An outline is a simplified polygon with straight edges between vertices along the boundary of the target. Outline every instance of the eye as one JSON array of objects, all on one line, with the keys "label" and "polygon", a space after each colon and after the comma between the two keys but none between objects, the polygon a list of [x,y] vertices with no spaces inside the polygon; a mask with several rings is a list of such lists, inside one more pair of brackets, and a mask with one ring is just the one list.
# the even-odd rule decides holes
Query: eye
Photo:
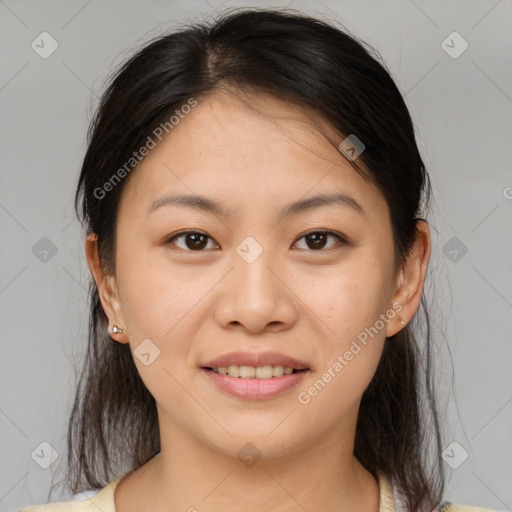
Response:
[{"label": "eye", "polygon": [[[207,247],[208,243],[208,239],[214,240],[205,233],[199,231],[187,230],[174,235],[166,241],[166,244],[171,244],[176,245],[175,240],[183,239],[185,247],[178,247],[181,249],[191,251],[200,252],[204,249],[213,247]],[[329,237],[337,239],[339,244],[346,244],[347,242],[342,236],[335,232],[326,230],[316,230],[307,233],[298,239],[299,240],[305,239],[308,246],[304,249],[308,250],[318,251],[325,248]],[[332,244],[326,248],[330,249],[337,244]],[[218,247],[218,243],[214,248]]]},{"label": "eye", "polygon": [[175,240],[183,239],[186,247],[179,247],[185,250],[200,252],[202,250],[207,246],[207,239],[214,240],[204,233],[199,231],[190,230],[181,232],[168,239],[166,243],[171,244]]},{"label": "eye", "polygon": [[[347,242],[342,236],[332,231],[328,231],[317,230],[307,233],[297,240],[306,239],[306,244],[310,245],[304,249],[310,249],[316,251],[320,250],[325,248],[328,238],[330,237],[338,239],[339,244],[346,244]],[[332,244],[331,246],[327,247],[327,249],[330,249],[337,244]]]}]

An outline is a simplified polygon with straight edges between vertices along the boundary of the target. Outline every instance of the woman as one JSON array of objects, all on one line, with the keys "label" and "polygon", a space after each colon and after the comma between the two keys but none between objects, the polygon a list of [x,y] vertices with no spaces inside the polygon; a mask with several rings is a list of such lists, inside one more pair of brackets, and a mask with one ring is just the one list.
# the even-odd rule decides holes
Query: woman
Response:
[{"label": "woman", "polygon": [[408,109],[388,72],[359,41],[333,26],[290,10],[238,10],[209,25],[198,24],[160,38],[145,46],[116,73],[94,118],[76,196],[77,211],[87,229],[86,254],[92,276],[89,347],[69,424],[69,487],[73,493],[87,489],[102,489],[90,500],[28,507],[26,511],[76,510],[109,512],[342,510],[393,511],[474,510],[442,501],[444,487],[440,432],[432,376],[428,313],[422,326],[416,316],[421,302],[431,247],[429,227],[425,218],[430,191],[428,176],[418,150]]}]

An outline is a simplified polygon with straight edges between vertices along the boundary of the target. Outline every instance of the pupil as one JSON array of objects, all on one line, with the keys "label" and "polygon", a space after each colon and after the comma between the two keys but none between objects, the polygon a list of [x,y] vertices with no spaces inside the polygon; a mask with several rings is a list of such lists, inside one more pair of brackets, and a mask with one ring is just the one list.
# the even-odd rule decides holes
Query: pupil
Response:
[{"label": "pupil", "polygon": [[[188,234],[186,235],[186,239],[187,247],[191,249],[202,249],[206,245],[205,240],[206,239],[205,235],[198,233],[194,233],[192,234]],[[187,243],[191,240],[193,240],[191,244]]]},{"label": "pupil", "polygon": [[325,246],[326,240],[326,234],[324,233],[314,233],[307,236],[307,239],[312,240],[313,240],[313,247],[311,248],[317,249],[322,248]]}]

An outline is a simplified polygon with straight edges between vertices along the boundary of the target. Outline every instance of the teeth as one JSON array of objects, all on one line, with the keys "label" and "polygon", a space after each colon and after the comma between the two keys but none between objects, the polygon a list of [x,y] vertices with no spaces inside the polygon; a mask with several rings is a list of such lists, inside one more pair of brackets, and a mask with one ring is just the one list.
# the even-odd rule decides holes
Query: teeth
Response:
[{"label": "teeth", "polygon": [[255,366],[237,365],[231,365],[228,367],[213,368],[213,371],[220,374],[240,378],[252,378],[266,379],[274,377],[278,377],[291,374],[294,370],[290,367],[285,367],[281,365],[269,365],[254,367]]}]

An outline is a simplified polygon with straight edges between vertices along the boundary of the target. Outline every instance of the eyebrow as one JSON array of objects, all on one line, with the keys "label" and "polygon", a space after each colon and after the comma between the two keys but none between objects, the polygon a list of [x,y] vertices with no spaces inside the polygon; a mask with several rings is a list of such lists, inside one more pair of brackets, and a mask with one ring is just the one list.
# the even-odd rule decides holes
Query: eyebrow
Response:
[{"label": "eyebrow", "polygon": [[[347,207],[363,216],[367,216],[366,212],[360,203],[352,197],[342,193],[337,192],[333,193],[323,193],[306,199],[302,199],[287,205],[279,212],[279,219],[323,206],[337,205]],[[183,206],[225,217],[230,217],[232,213],[224,209],[225,208],[219,202],[207,197],[197,195],[177,194],[172,195],[168,195],[154,201],[150,206],[148,210],[148,215],[159,208],[171,206]]]}]

